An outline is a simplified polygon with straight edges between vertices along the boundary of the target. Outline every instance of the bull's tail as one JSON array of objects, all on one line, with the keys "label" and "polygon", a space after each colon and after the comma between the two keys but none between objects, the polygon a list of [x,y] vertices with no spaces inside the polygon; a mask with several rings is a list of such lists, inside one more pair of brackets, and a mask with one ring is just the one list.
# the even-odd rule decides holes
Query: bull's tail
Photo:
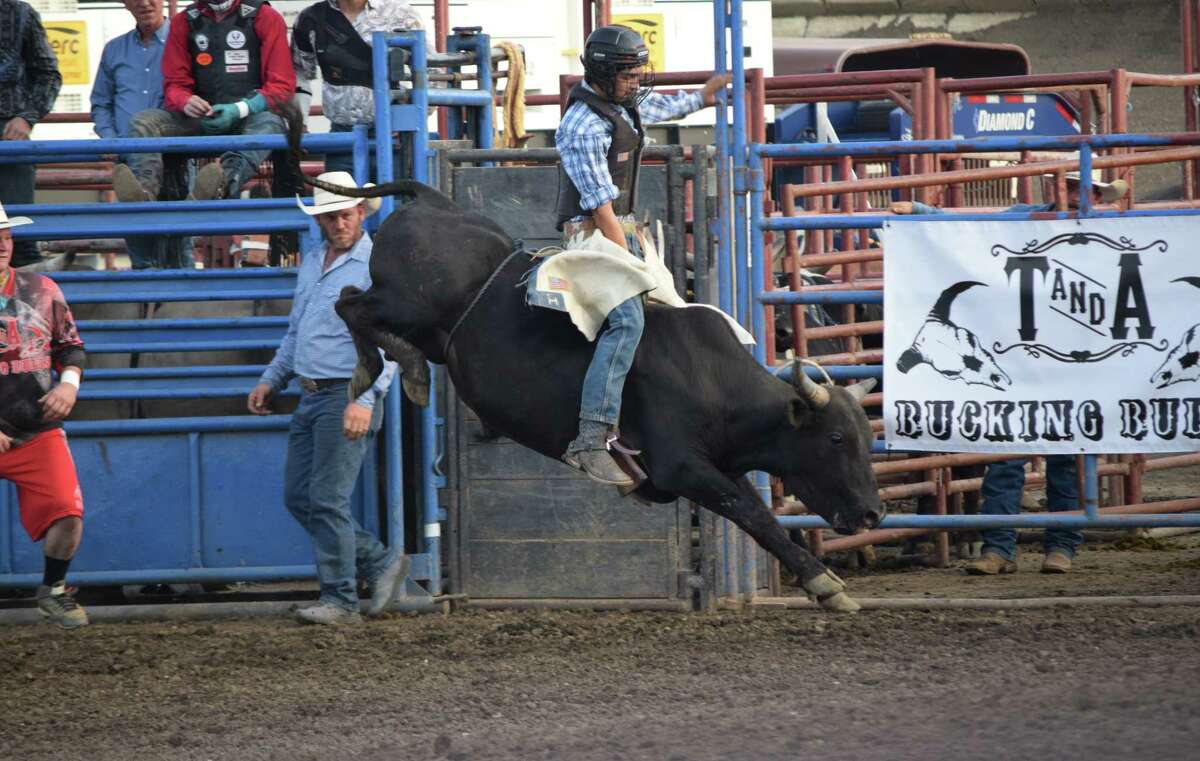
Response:
[{"label": "bull's tail", "polygon": [[280,187],[298,195],[304,188],[304,177],[301,165],[303,150],[300,143],[304,128],[303,118],[297,106],[291,100],[274,105],[273,109],[283,120],[288,141],[288,146],[283,163],[277,163],[274,169]]},{"label": "bull's tail", "polygon": [[276,172],[299,192],[305,184],[320,188],[343,196],[355,198],[369,198],[393,196],[400,196],[413,201],[418,201],[433,207],[454,210],[461,210],[448,196],[425,184],[414,180],[401,180],[368,188],[353,188],[327,183],[304,175],[301,168],[301,162],[304,152],[301,146],[303,127],[302,115],[293,103],[287,102],[274,107],[285,123],[288,142],[287,160],[284,166],[276,168]]}]

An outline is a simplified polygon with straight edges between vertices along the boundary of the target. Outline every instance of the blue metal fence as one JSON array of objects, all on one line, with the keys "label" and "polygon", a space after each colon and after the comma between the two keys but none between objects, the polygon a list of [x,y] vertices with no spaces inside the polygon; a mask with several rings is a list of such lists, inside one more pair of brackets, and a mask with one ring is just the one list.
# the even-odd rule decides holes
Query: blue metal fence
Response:
[{"label": "blue metal fence", "polygon": [[[1200,210],[1169,210],[1095,211],[1087,200],[1091,191],[1091,156],[1095,149],[1186,144],[1200,144],[1200,134],[1180,136],[1136,135],[1083,136],[1068,138],[1005,138],[958,141],[887,142],[825,145],[750,145],[747,149],[752,180],[751,201],[752,256],[750,270],[739,273],[751,282],[757,304],[881,303],[885,295],[876,291],[851,291],[813,294],[762,290],[766,265],[762,233],[768,231],[879,227],[886,222],[897,224],[975,220],[1028,220],[1036,217],[1030,213],[952,213],[895,217],[876,215],[814,215],[797,218],[767,218],[763,211],[765,186],[761,160],[774,157],[833,157],[847,155],[896,155],[912,153],[942,153],[1033,150],[1079,150],[1082,170],[1080,212],[1036,213],[1037,219],[1057,219],[1200,215]],[[955,516],[897,515],[887,517],[880,528],[972,529],[998,527],[1091,527],[1200,526],[1200,514],[1154,514],[1103,516],[1098,513],[1099,490],[1095,455],[1085,457],[1084,515]],[[764,309],[755,309],[756,358],[766,362]],[[781,516],[781,523],[790,528],[816,528],[828,525],[816,516]],[[880,377],[883,368],[860,365],[834,369],[839,377]],[[876,442],[875,451],[883,451],[882,442]]]},{"label": "blue metal fence", "polygon": [[[66,425],[87,505],[88,536],[72,569],[72,579],[85,584],[259,580],[315,576],[307,535],[281,509],[283,463],[289,415],[70,421]],[[490,39],[484,34],[458,33],[450,39],[451,50],[477,52],[481,90],[429,89],[424,32],[374,36],[374,83],[378,140],[369,140],[366,126],[348,133],[304,136],[303,147],[317,153],[353,153],[354,178],[361,184],[368,179],[368,150],[375,149],[379,183],[393,180],[393,134],[402,132],[413,144],[413,179],[429,182],[428,108],[433,105],[455,106],[460,130],[474,137],[479,147],[491,147]],[[31,216],[37,224],[13,229],[16,238],[63,239],[171,234],[197,235],[298,230],[306,242],[318,238],[312,218],[298,210],[293,199],[248,200],[14,206],[9,214]],[[189,302],[291,299],[296,274],[292,269],[54,274],[70,304]],[[283,316],[178,320],[83,320],[79,325],[89,351],[94,354],[266,350],[277,347],[288,322]],[[80,400],[210,399],[245,396],[263,370],[261,364],[90,370]],[[217,154],[234,147],[280,150],[287,146],[282,135],[108,140],[0,142],[0,163],[61,163],[134,152]],[[422,532],[411,576],[428,582],[434,595],[441,591],[440,521],[444,517],[438,503],[441,419],[434,400],[421,414]],[[41,554],[19,528],[13,487],[0,485],[0,587],[38,584]],[[391,541],[404,541],[404,522],[400,388],[397,380],[387,397],[383,442],[385,520]],[[356,491],[353,511],[367,530],[379,533],[376,455],[368,454]],[[409,50],[412,84],[407,103],[392,103],[386,54],[392,46]],[[387,196],[374,225],[394,209],[394,200]],[[295,383],[283,395],[296,395]]]},{"label": "blue metal fence", "polygon": [[[1155,210],[1120,212],[1095,212],[1090,205],[1092,155],[1096,149],[1200,144],[1200,135],[1110,135],[937,141],[767,145],[749,144],[746,130],[741,0],[713,0],[715,71],[733,73],[732,120],[723,97],[718,98],[715,137],[718,160],[718,280],[719,306],[751,328],[757,340],[755,357],[766,363],[766,305],[882,303],[885,294],[875,291],[797,293],[764,290],[767,265],[764,260],[764,234],[769,231],[878,228],[895,217],[879,215],[806,215],[801,218],[768,218],[764,212],[765,189],[762,161],[769,158],[800,157],[827,159],[843,156],[894,156],[905,154],[1037,150],[1078,150],[1082,180],[1080,217],[1195,215],[1197,210]],[[1085,457],[1085,512],[1081,515],[961,516],[891,515],[880,528],[972,529],[992,527],[1060,526],[1095,527],[1200,526],[1200,514],[1183,514],[1102,516],[1098,513],[1099,491],[1095,456]],[[753,596],[756,586],[753,553],[736,529],[725,522],[718,538],[724,561],[721,594],[728,597]],[[1030,214],[1000,213],[964,213],[903,217],[906,222],[929,221],[1030,219]],[[835,380],[883,376],[880,366],[859,365],[825,368]],[[828,528],[825,521],[815,516],[785,516],[779,521],[788,528]],[[756,484],[766,500],[765,476],[756,473]],[[1038,218],[1075,218],[1075,213],[1064,212]],[[776,373],[787,378],[791,367],[775,368]],[[805,368],[817,380],[818,370]],[[882,441],[873,450],[883,452]]]}]

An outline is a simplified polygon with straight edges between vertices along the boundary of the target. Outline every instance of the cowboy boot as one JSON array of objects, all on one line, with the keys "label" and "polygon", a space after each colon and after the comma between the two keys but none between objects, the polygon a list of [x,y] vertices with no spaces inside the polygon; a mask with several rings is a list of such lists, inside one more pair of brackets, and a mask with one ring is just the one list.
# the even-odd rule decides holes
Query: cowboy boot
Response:
[{"label": "cowboy boot", "polygon": [[567,464],[580,470],[594,480],[602,484],[626,487],[632,485],[633,481],[617,464],[608,449],[609,425],[595,421],[581,419],[577,436],[569,445],[563,459]]}]

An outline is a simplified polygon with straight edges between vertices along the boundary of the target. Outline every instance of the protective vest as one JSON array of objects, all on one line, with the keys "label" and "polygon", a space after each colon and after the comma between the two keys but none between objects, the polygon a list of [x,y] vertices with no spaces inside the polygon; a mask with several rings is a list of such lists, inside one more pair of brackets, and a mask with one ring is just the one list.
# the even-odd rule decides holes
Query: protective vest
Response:
[{"label": "protective vest", "polygon": [[[578,85],[571,90],[568,100],[568,109],[575,101],[581,101],[611,124],[613,130],[611,146],[607,155],[607,166],[613,182],[618,187],[619,195],[612,203],[614,213],[618,216],[631,214],[635,208],[641,155],[643,150],[645,133],[637,109],[624,109],[632,118],[634,125],[630,126],[621,113],[623,108]],[[587,216],[591,213],[581,207],[579,192],[560,163],[557,205],[557,226],[560,231],[564,223],[577,216]]]},{"label": "protective vest", "polygon": [[314,49],[323,80],[330,84],[340,86],[353,85],[365,87],[372,87],[372,50],[344,15],[324,1],[304,9],[294,25],[294,37],[305,40],[315,38]]},{"label": "protective vest", "polygon": [[237,102],[262,87],[260,42],[254,30],[254,22],[260,6],[266,4],[266,0],[241,0],[240,5],[219,21],[201,12],[199,3],[193,3],[185,9],[188,25],[188,48],[195,85],[195,93],[213,105]]}]

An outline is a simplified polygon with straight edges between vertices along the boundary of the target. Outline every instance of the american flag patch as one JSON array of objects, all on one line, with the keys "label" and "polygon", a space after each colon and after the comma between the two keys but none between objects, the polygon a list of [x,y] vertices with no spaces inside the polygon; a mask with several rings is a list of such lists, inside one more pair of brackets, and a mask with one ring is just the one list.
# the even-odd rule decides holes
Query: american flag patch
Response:
[{"label": "american flag patch", "polygon": [[556,277],[549,277],[549,288],[553,290],[565,291],[570,290],[568,281],[564,279]]}]

